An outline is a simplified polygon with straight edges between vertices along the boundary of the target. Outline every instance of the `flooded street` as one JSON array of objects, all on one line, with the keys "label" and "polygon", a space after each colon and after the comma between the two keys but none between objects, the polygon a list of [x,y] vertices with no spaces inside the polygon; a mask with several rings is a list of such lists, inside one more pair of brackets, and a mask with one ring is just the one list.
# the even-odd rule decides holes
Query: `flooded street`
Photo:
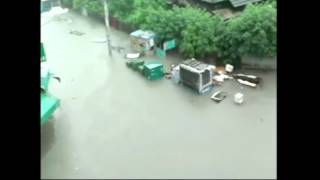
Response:
[{"label": "flooded street", "polygon": [[[228,80],[221,86],[213,89],[228,91],[227,99],[218,104],[209,99],[212,93],[200,96],[188,89],[165,78],[159,81],[149,81],[137,72],[126,67],[124,55],[113,50],[113,58],[108,57],[107,44],[93,42],[94,39],[106,37],[103,24],[90,18],[81,16],[72,12],[65,15],[59,20],[52,21],[42,26],[41,31],[41,39],[44,44],[48,60],[53,72],[61,77],[61,84],[52,81],[50,92],[61,99],[61,106],[57,111],[53,120],[44,126],[41,133],[41,178],[119,178],[123,179],[132,178],[238,178],[276,178],[276,72],[245,72],[261,76],[265,82],[263,88],[254,89],[247,87],[240,88],[239,84]],[[112,45],[117,46],[129,47],[129,37],[126,33],[112,30]],[[182,61],[177,58],[160,59],[156,57],[146,57],[145,60],[157,60],[163,63],[168,68],[170,64]],[[243,92],[245,100],[243,105],[236,105],[233,101],[233,95],[238,92]],[[85,33],[81,36],[70,34],[70,30],[76,30]]]}]

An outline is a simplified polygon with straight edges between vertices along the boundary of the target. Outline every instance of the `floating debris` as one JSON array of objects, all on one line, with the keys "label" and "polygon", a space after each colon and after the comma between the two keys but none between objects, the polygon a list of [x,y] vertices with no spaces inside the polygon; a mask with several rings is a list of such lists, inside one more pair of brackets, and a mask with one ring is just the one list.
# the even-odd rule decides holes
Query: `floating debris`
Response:
[{"label": "floating debris", "polygon": [[68,33],[80,36],[84,35],[85,33],[78,31],[74,30],[72,30]]},{"label": "floating debris", "polygon": [[237,79],[238,82],[244,85],[246,85],[252,87],[256,87],[257,85],[248,81],[240,80],[242,79]]},{"label": "floating debris", "polygon": [[256,87],[258,83],[259,85],[262,80],[262,78],[255,76],[251,75],[239,74],[234,74],[233,77],[235,80],[236,78],[238,82],[244,85],[250,86],[252,87]]},{"label": "floating debris", "polygon": [[218,91],[214,93],[211,97],[211,99],[218,103],[225,99],[227,95],[227,93],[223,91]]},{"label": "floating debris", "polygon": [[244,95],[241,93],[236,93],[234,96],[234,102],[238,104],[242,104],[244,100]]},{"label": "floating debris", "polygon": [[129,53],[125,55],[125,58],[131,59],[135,59],[140,57],[140,53]]},{"label": "floating debris", "polygon": [[233,72],[234,66],[230,65],[231,64],[226,64],[225,71],[229,73],[232,73]]}]

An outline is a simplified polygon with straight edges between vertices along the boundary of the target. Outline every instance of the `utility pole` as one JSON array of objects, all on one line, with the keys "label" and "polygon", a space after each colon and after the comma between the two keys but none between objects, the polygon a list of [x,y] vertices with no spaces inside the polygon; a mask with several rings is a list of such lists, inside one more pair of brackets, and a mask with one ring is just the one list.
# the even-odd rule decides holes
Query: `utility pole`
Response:
[{"label": "utility pole", "polygon": [[109,56],[112,56],[112,49],[111,45],[110,32],[109,17],[109,14],[108,9],[107,0],[102,0],[104,7],[105,20],[106,30],[106,35],[108,47]]}]

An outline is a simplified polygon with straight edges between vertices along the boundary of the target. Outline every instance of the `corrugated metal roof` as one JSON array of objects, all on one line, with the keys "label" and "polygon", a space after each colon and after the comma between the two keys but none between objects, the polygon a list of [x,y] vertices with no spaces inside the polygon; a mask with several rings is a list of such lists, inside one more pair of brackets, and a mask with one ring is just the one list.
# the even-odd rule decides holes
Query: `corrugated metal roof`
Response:
[{"label": "corrugated metal roof", "polygon": [[182,65],[186,65],[182,67],[184,67],[187,66],[198,71],[203,71],[208,68],[208,64],[204,63],[194,59],[189,59],[184,61],[180,64]]},{"label": "corrugated metal roof", "polygon": [[226,0],[202,0],[202,1],[211,3],[215,4],[214,3],[224,2],[222,1],[228,1]]},{"label": "corrugated metal roof", "polygon": [[263,0],[229,0],[233,7],[239,7],[247,4],[250,3],[262,1]]},{"label": "corrugated metal roof", "polygon": [[229,1],[232,5],[234,7],[239,7],[247,4],[250,3],[262,1],[263,0],[200,0],[202,1],[214,4],[226,1]]}]

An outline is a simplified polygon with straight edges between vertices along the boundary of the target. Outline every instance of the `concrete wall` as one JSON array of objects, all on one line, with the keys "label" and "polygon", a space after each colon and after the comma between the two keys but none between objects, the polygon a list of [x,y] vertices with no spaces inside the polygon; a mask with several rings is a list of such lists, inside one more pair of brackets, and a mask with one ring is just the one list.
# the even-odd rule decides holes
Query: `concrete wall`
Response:
[{"label": "concrete wall", "polygon": [[245,68],[265,69],[277,70],[277,57],[269,58],[262,58],[251,56],[246,56],[242,58],[242,67]]}]

